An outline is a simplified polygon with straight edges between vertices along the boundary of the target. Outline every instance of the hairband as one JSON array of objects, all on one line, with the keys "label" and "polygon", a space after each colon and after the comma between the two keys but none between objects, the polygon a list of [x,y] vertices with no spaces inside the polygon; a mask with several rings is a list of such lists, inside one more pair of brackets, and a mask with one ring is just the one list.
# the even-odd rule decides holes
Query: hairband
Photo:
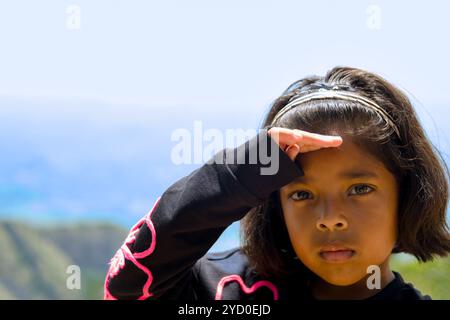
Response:
[{"label": "hairband", "polygon": [[321,88],[305,95],[299,97],[290,102],[279,111],[275,116],[271,123],[272,125],[282,116],[293,108],[301,104],[312,100],[329,99],[338,99],[351,101],[358,102],[380,113],[388,124],[391,125],[400,138],[400,133],[398,129],[390,115],[382,108],[378,104],[371,100],[367,98],[357,94],[350,92],[340,90],[340,91],[324,89]]}]

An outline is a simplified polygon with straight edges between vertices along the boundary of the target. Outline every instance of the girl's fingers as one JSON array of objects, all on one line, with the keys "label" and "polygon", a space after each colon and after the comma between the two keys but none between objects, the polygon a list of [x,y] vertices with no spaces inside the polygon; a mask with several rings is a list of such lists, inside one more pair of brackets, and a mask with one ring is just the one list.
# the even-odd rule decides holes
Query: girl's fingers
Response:
[{"label": "girl's fingers", "polygon": [[317,145],[323,147],[330,147],[339,146],[342,142],[342,137],[338,136],[324,135],[309,132],[296,129],[292,130],[298,135],[302,136],[301,142],[313,145]]},{"label": "girl's fingers", "polygon": [[339,146],[342,142],[342,138],[339,136],[322,135],[301,130],[276,127],[272,127],[274,128],[269,129],[268,134],[280,145],[291,145],[295,143],[301,144],[305,143],[306,144],[317,145],[321,147],[334,147]]},{"label": "girl's fingers", "polygon": [[290,145],[294,144],[298,142],[302,139],[302,135],[299,135],[299,133],[293,131],[293,130],[285,128],[280,128],[276,127],[268,130],[269,137],[270,136],[281,146]]},{"label": "girl's fingers", "polygon": [[298,153],[304,153],[330,147],[338,147],[343,143],[342,137],[338,136],[322,135],[301,130],[276,127],[274,127],[268,130],[268,133],[277,143],[291,159],[295,159]]}]

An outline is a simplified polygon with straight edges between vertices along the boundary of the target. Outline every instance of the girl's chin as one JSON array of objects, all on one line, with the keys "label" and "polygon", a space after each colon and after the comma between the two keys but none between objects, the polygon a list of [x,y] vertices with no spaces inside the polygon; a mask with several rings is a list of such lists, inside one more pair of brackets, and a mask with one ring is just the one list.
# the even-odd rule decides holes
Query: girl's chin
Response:
[{"label": "girl's chin", "polygon": [[363,280],[366,274],[362,274],[361,276],[358,276],[356,272],[352,271],[354,272],[340,272],[342,273],[337,272],[329,273],[325,272],[321,273],[316,273],[322,280],[332,285],[339,286],[350,286],[355,284]]},{"label": "girl's chin", "polygon": [[340,278],[336,278],[326,279],[322,278],[323,280],[332,285],[337,286],[350,286],[356,284],[358,281],[358,279],[352,279]]}]

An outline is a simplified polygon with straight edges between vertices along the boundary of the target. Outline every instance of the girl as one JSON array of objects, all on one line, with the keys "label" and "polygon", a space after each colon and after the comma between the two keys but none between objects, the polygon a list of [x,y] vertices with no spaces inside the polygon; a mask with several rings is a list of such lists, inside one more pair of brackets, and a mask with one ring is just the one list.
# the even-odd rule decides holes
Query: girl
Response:
[{"label": "girl", "polygon": [[[336,67],[322,77],[309,77],[295,82],[272,104],[259,134],[238,148],[221,150],[209,162],[173,184],[160,196],[148,214],[132,228],[130,234],[111,261],[105,284],[105,299],[305,299],[428,299],[389,267],[389,258],[392,252],[411,253],[421,261],[431,260],[435,255],[444,256],[450,251],[450,242],[446,217],[448,194],[448,169],[426,136],[407,97],[387,81],[372,73],[352,68]],[[219,253],[206,253],[231,223],[241,219],[243,247]],[[270,151],[269,159],[278,169],[272,174],[262,174],[267,163],[259,151],[265,148]]]}]

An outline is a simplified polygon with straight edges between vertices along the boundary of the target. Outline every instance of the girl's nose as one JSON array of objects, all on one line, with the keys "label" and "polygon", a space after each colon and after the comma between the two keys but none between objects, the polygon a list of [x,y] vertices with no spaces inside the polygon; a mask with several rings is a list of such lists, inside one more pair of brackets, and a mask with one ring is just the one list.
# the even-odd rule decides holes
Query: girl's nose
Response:
[{"label": "girl's nose", "polygon": [[347,229],[348,225],[348,222],[344,215],[343,215],[335,208],[331,208],[328,210],[326,210],[325,214],[324,214],[317,220],[316,225],[317,229],[321,231],[336,231],[343,230]]},{"label": "girl's nose", "polygon": [[321,231],[334,231],[343,230],[347,229],[348,223],[347,225],[347,221],[343,218],[341,219],[332,220],[330,219],[323,219],[318,221],[316,225],[317,229]]}]

